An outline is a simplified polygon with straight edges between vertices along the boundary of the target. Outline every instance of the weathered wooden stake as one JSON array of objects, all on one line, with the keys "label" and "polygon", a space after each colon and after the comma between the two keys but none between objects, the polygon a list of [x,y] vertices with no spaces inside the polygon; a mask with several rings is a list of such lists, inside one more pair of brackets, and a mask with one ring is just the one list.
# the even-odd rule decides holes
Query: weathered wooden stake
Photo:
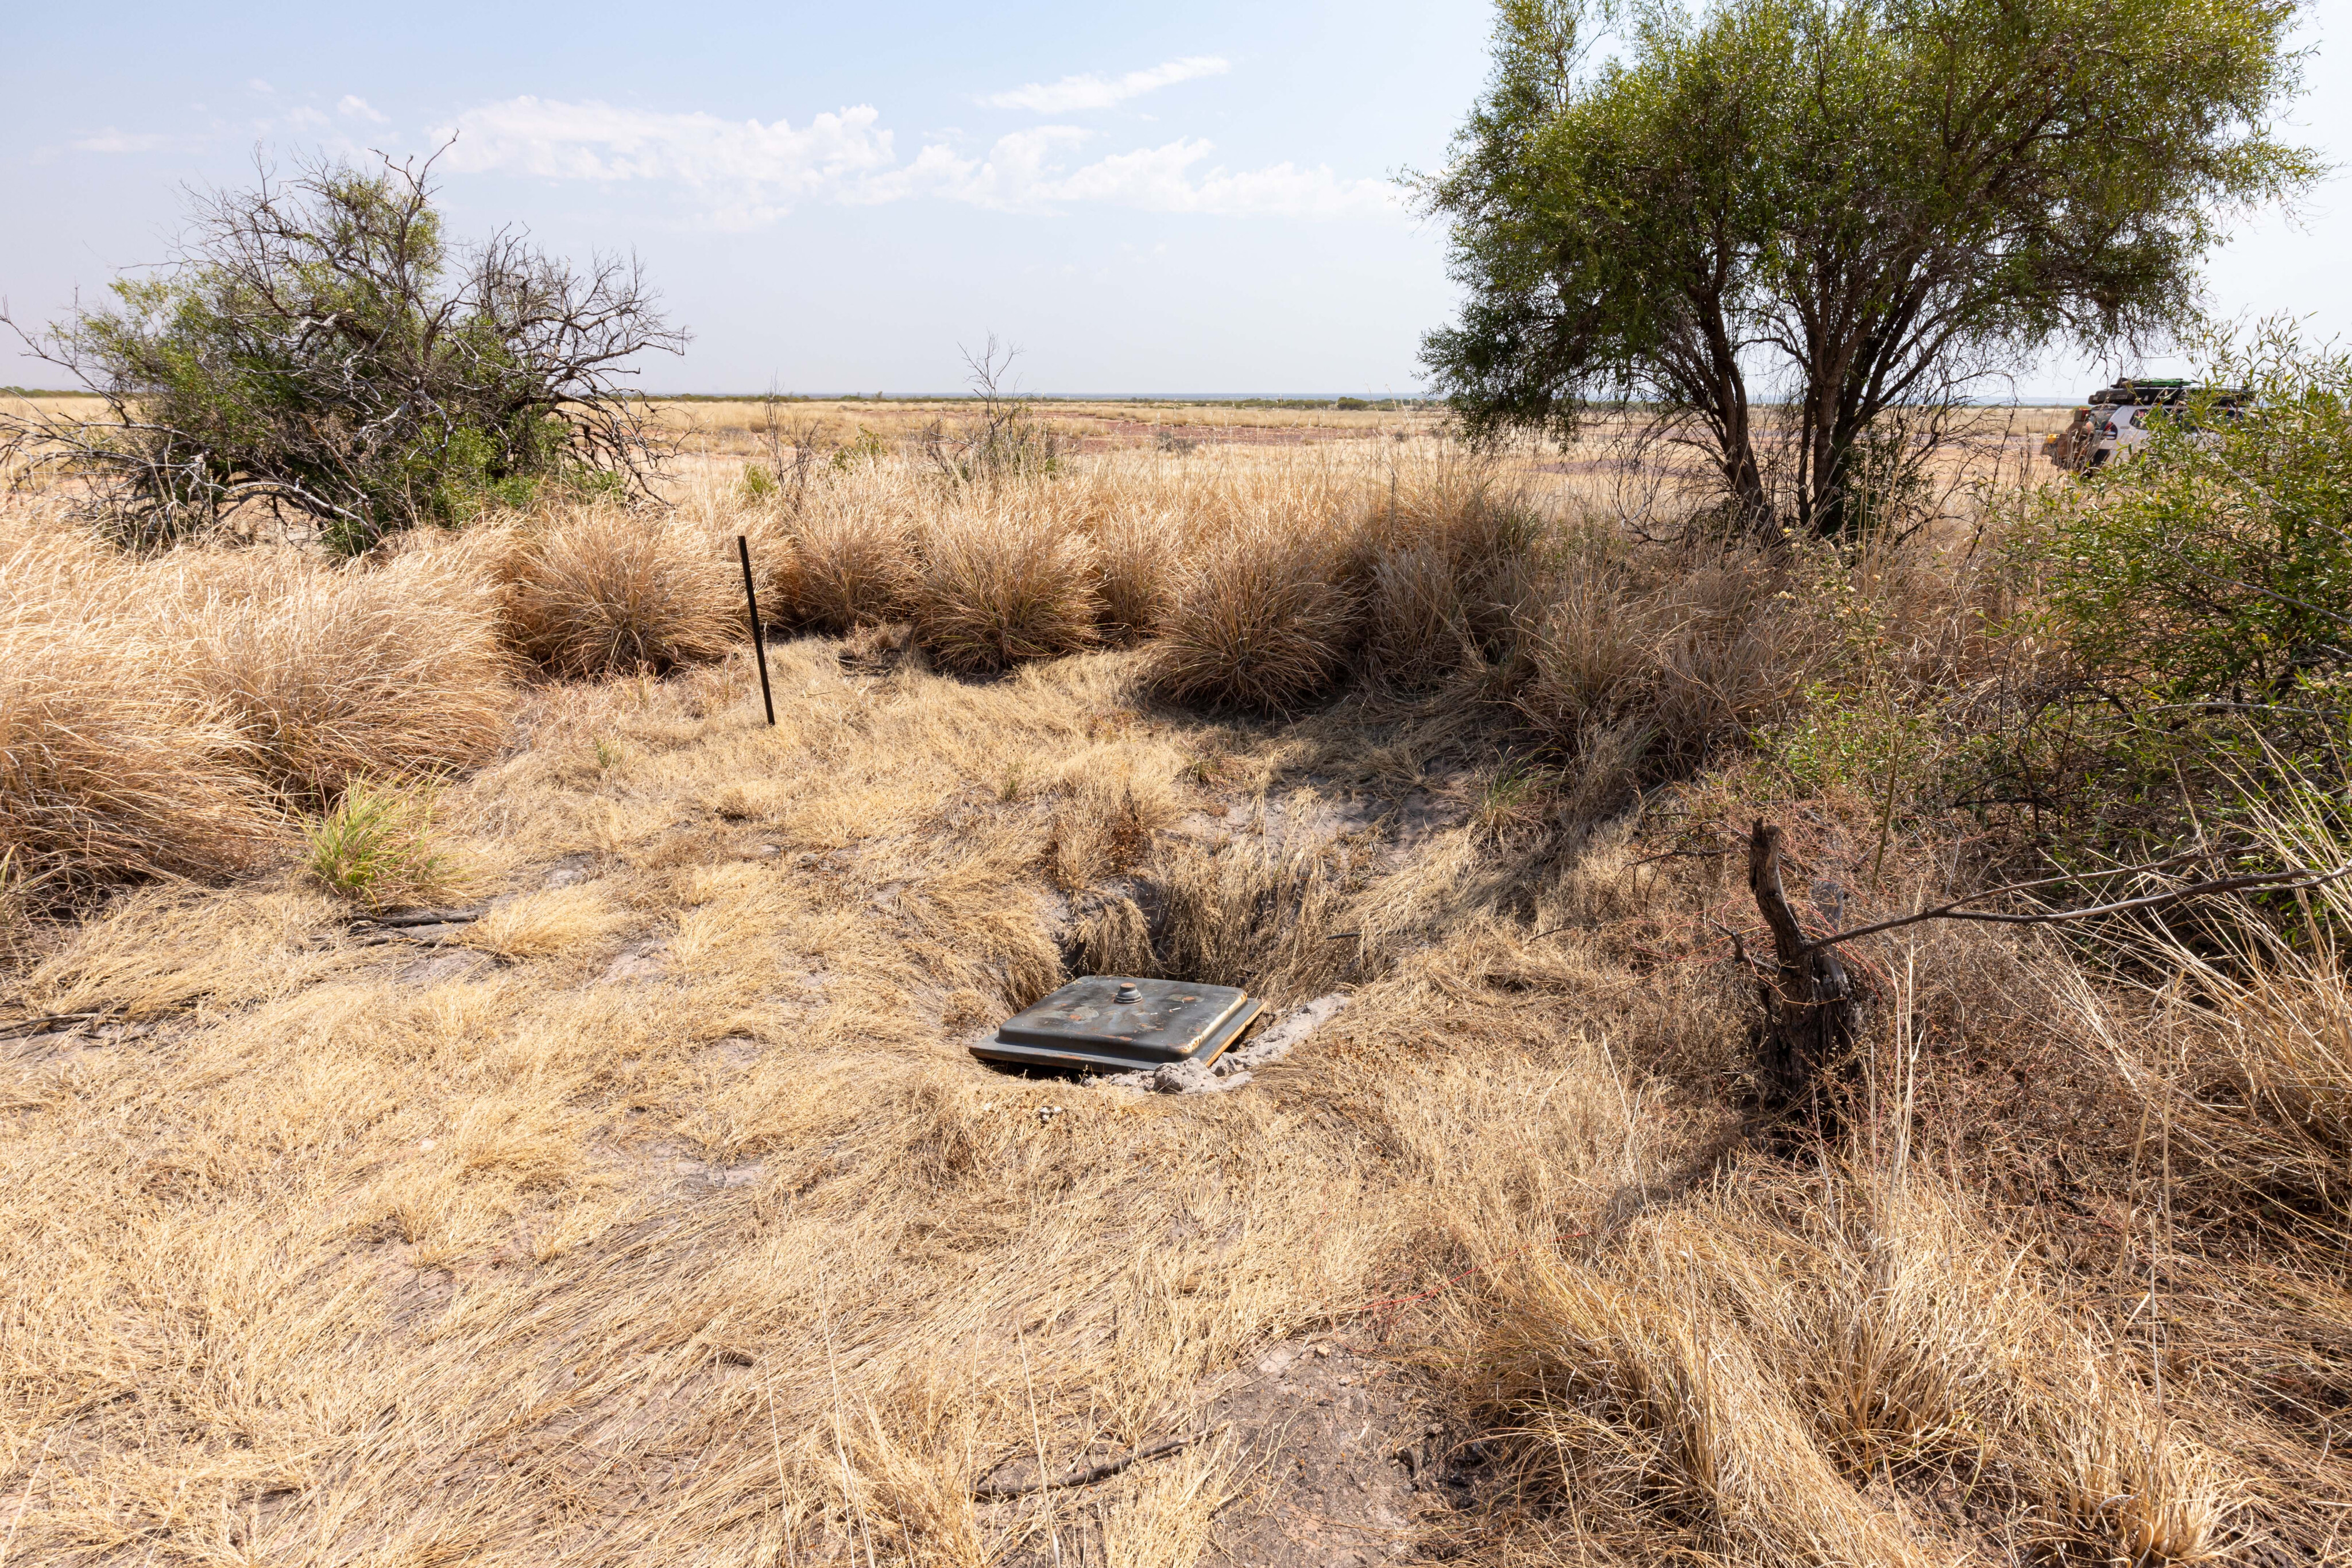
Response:
[{"label": "weathered wooden stake", "polygon": [[1846,1057],[1853,1043],[1858,1026],[1849,977],[1832,950],[1810,946],[1787,898],[1780,876],[1780,829],[1760,820],[1755,823],[1749,848],[1749,886],[1773,937],[1777,961],[1775,972],[1762,985],[1767,1020],[1764,1062],[1769,1096],[1783,1104],[1801,1108],[1804,1116],[1818,1124],[1825,1122],[1821,1077]]}]

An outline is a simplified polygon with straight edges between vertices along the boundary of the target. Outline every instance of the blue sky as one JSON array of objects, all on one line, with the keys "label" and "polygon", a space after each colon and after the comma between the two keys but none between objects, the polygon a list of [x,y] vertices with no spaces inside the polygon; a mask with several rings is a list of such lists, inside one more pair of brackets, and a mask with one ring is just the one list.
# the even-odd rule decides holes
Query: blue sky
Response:
[{"label": "blue sky", "polygon": [[[305,5],[25,7],[0,67],[0,289],[20,318],[43,318],[168,248],[185,185],[239,182],[258,145],[283,162],[307,150],[422,152],[461,131],[442,164],[444,203],[460,234],[518,222],[557,252],[636,251],[696,341],[686,359],[648,364],[646,383],[659,390],[941,391],[961,383],[958,348],[995,333],[1024,349],[1019,373],[1033,391],[1394,392],[1415,388],[1418,338],[1451,310],[1441,233],[1407,212],[1391,176],[1435,164],[1486,74],[1486,0],[1128,7],[1074,4],[824,5],[455,5],[429,0],[392,12]],[[2297,225],[2256,217],[2211,266],[2212,301],[2224,314],[2307,313],[2315,335],[2352,334],[2341,259],[2352,251],[2352,180],[2337,177]],[[2352,74],[2321,54],[2294,129],[2337,162],[2352,162]],[[2352,50],[2352,0],[2324,0],[2306,14],[2306,37]],[[2092,369],[2056,363],[2029,378],[2030,388],[2065,391]],[[0,380],[47,385],[58,378],[19,360],[0,362]]]}]

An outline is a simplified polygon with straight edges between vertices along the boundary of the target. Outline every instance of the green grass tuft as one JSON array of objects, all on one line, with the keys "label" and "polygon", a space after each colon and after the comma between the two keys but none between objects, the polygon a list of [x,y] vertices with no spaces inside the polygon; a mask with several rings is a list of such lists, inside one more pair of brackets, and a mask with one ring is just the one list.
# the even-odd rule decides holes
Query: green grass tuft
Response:
[{"label": "green grass tuft", "polygon": [[460,878],[454,859],[436,847],[433,832],[433,798],[424,789],[356,781],[320,820],[306,830],[306,863],[310,873],[329,889],[375,909],[420,901],[452,890]]}]

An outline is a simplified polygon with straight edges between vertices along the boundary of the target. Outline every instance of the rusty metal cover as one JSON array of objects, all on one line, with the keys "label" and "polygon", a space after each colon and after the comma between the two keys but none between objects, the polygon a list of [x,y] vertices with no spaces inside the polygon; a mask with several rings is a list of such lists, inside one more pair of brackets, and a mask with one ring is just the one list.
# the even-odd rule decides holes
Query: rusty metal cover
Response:
[{"label": "rusty metal cover", "polygon": [[983,1059],[1044,1066],[1126,1071],[1188,1061],[1213,1061],[1256,1017],[1263,1004],[1235,988],[1118,976],[1092,976],[1075,980],[1004,1023],[991,1040],[971,1048]]}]

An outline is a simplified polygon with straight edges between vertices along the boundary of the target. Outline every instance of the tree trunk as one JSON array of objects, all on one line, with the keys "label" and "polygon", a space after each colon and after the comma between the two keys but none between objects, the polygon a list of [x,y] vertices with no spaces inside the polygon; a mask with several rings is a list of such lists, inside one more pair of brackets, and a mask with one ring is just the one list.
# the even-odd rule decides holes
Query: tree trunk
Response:
[{"label": "tree trunk", "polygon": [[1832,1130],[1834,1111],[1825,1101],[1823,1077],[1846,1061],[1856,1034],[1856,1012],[1847,975],[1832,951],[1805,952],[1805,937],[1783,890],[1780,867],[1780,829],[1759,820],[1754,825],[1749,852],[1749,886],[1775,942],[1776,970],[1762,987],[1766,1015],[1763,1064],[1767,1102],[1790,1108],[1825,1132]]},{"label": "tree trunk", "polygon": [[1770,501],[1762,477],[1761,465],[1754,452],[1751,426],[1743,416],[1736,439],[1728,443],[1725,462],[1727,486],[1738,507],[1740,522],[1748,530],[1761,534],[1768,530],[1773,520]]}]

